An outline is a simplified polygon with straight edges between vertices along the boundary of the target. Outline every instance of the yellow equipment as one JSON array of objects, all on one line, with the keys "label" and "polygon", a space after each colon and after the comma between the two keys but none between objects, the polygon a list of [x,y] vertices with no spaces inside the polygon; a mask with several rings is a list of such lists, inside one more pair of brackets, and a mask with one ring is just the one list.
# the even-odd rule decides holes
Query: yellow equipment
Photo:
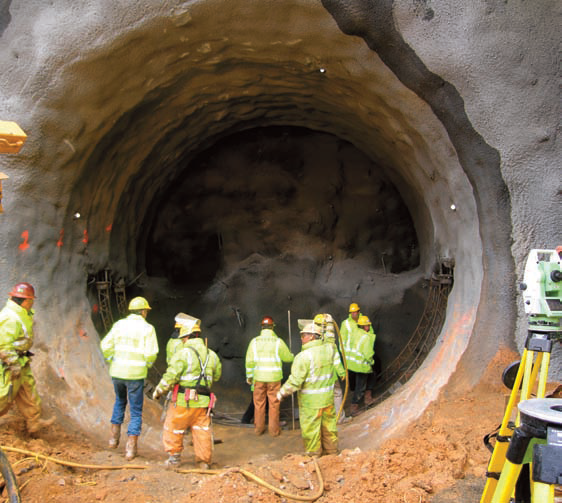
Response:
[{"label": "yellow equipment", "polygon": [[[554,484],[562,484],[562,418],[559,422],[558,449],[547,447],[555,442],[548,439],[547,430],[557,423],[553,413],[546,417],[543,411],[539,413],[536,408],[547,408],[553,399],[545,399],[547,377],[553,342],[559,340],[562,336],[560,321],[562,317],[562,279],[560,254],[558,250],[531,250],[525,268],[524,281],[521,285],[524,295],[525,310],[529,317],[528,335],[514,381],[508,384],[512,389],[488,467],[487,480],[480,503],[508,503],[515,492],[530,492],[529,496],[516,494],[516,500],[532,503],[554,503]],[[534,445],[532,475],[527,488],[523,479],[517,488],[526,452],[532,439],[546,440],[548,445]],[[534,460],[537,446],[556,452],[557,456]],[[559,476],[554,483],[545,481],[554,479],[544,475],[545,471],[557,471]],[[520,404],[514,425],[510,421],[516,403]],[[529,400],[536,387],[536,400]],[[542,419],[549,423],[548,427],[541,423]],[[562,406],[558,405],[557,411],[562,413]]]},{"label": "yellow equipment", "polygon": [[0,153],[18,153],[26,140],[27,136],[19,126],[17,123],[9,121],[0,121]]}]

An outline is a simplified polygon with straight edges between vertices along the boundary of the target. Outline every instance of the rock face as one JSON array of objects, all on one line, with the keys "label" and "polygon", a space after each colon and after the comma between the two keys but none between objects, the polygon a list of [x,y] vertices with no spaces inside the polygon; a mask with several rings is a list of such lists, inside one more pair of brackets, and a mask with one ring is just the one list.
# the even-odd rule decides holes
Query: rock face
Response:
[{"label": "rock face", "polygon": [[[247,341],[257,333],[260,317],[271,313],[285,339],[291,331],[294,352],[299,350],[296,320],[325,310],[344,320],[349,303],[356,300],[375,323],[383,365],[400,352],[419,322],[425,301],[424,284],[444,260],[454,264],[454,281],[443,328],[432,352],[411,380],[371,414],[393,419],[371,445],[413,421],[446,383],[457,391],[474,384],[499,347],[521,345],[526,335],[526,319],[517,290],[529,249],[560,245],[560,149],[556,134],[558,122],[557,48],[560,42],[556,1],[517,2],[407,1],[256,1],[208,0],[196,2],[143,0],[139,2],[14,0],[0,3],[0,119],[16,121],[29,136],[20,154],[0,156],[0,169],[11,177],[4,182],[0,290],[6,292],[15,281],[30,281],[38,288],[36,369],[44,395],[86,429],[107,419],[113,395],[98,346],[105,329],[98,313],[96,281],[105,274],[114,283],[123,278],[128,296],[144,294],[154,306],[151,315],[164,348],[176,311],[201,317],[209,343],[224,358],[227,386],[243,388],[243,358]],[[550,375],[561,374],[560,348],[555,348]]]}]

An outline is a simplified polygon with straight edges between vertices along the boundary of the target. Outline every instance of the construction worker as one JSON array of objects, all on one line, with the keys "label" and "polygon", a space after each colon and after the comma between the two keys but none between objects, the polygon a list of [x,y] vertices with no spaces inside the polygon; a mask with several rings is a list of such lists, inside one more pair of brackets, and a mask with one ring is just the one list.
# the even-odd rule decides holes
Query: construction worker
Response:
[{"label": "construction worker", "polygon": [[28,283],[18,283],[13,287],[6,305],[0,312],[0,416],[5,415],[14,401],[25,419],[28,432],[33,434],[53,423],[56,418],[41,419],[41,401],[36,389],[36,383],[30,367],[30,362],[33,354],[29,351],[33,344],[33,323],[35,291],[32,285]]},{"label": "construction worker", "polygon": [[147,376],[148,369],[153,365],[158,353],[158,345],[156,333],[154,327],[145,320],[151,307],[144,297],[135,297],[130,302],[128,307],[129,313],[127,317],[116,322],[102,341],[100,346],[104,357],[110,364],[109,372],[112,379],[116,398],[111,419],[111,433],[108,447],[114,449],[119,445],[121,429],[127,404],[129,402],[130,414],[130,420],[127,431],[128,437],[126,445],[126,460],[132,460],[137,454],[138,437],[141,432],[144,395],[144,382]]},{"label": "construction worker", "polygon": [[257,435],[265,433],[266,401],[268,405],[268,430],[270,435],[275,437],[280,435],[281,431],[279,416],[280,412],[280,404],[277,398],[283,376],[282,362],[291,363],[295,358],[285,343],[274,331],[274,322],[271,316],[266,316],[262,319],[260,334],[251,340],[246,353],[246,380],[253,388],[254,416],[254,430]]},{"label": "construction worker", "polygon": [[333,387],[335,369],[334,364],[334,347],[330,344],[326,344],[321,340],[322,332],[312,320],[306,321],[301,331],[302,351],[295,357],[291,370],[291,374],[276,396],[280,400],[298,390],[299,416],[302,437],[307,455],[318,457],[324,454],[338,454],[338,436],[336,420],[337,415],[334,404]]},{"label": "construction worker", "polygon": [[214,394],[210,391],[213,383],[221,378],[222,366],[219,358],[215,352],[207,348],[205,342],[201,337],[200,319],[192,318],[194,323],[181,325],[179,335],[182,345],[174,354],[166,371],[153,394],[153,399],[156,400],[170,390],[173,390],[171,403],[167,410],[163,435],[164,448],[169,456],[165,463],[167,467],[173,468],[180,465],[184,434],[189,427],[191,429],[196,463],[203,469],[209,469],[212,460],[213,440],[212,433],[211,410],[214,405]]},{"label": "construction worker", "polygon": [[[336,330],[333,318],[330,314],[317,314],[314,318],[314,322],[320,329],[322,333],[322,340],[326,343],[332,345],[334,350],[334,366],[336,373],[334,377],[334,403],[337,414],[339,412],[343,401],[343,394],[342,387],[338,378],[342,381],[345,381],[346,377],[346,372],[339,353],[336,342]],[[338,424],[345,422],[345,413],[342,408]]]},{"label": "construction worker", "polygon": [[[354,389],[351,406],[351,414],[354,415],[358,412],[360,402],[364,397],[369,376],[373,372],[374,354],[374,335],[370,334],[371,322],[367,316],[362,315],[358,317],[357,325],[348,336],[345,343],[345,350],[348,372],[354,376]],[[372,401],[371,393],[369,389],[369,400]]]},{"label": "construction worker", "polygon": [[[349,307],[349,317],[342,321],[340,328],[340,334],[344,343],[344,345],[349,333],[350,334],[354,330],[357,325],[357,321],[362,314],[360,308],[360,306],[356,303],[351,303]],[[374,333],[371,327],[370,333]]]}]

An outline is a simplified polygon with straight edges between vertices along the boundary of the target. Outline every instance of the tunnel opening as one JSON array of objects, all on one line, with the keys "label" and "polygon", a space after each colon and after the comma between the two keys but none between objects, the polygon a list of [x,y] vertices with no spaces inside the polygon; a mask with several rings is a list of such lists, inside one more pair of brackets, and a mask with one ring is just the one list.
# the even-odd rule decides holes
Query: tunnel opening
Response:
[{"label": "tunnel opening", "polygon": [[[155,325],[161,350],[149,380],[149,390],[166,370],[164,349],[172,332],[174,315],[181,311],[200,318],[208,344],[221,356],[230,396],[234,397],[244,389],[244,357],[249,340],[259,333],[259,322],[264,315],[274,316],[277,334],[289,342],[294,353],[300,350],[297,318],[309,318],[318,312],[331,312],[339,323],[346,318],[349,302],[360,302],[364,313],[370,316],[377,335],[376,352],[381,371],[390,366],[415,333],[429,296],[429,282],[420,267],[420,252],[415,226],[400,192],[378,164],[351,143],[332,134],[296,126],[254,127],[226,136],[204,150],[184,166],[178,166],[169,187],[150,206],[136,247],[137,267],[134,277],[126,279],[128,297],[144,295],[154,307],[148,320]],[[99,328],[101,314],[94,312],[94,321]],[[123,314],[117,307],[117,294],[113,318]],[[103,304],[98,291],[97,302]],[[388,382],[382,393],[394,382]]]}]

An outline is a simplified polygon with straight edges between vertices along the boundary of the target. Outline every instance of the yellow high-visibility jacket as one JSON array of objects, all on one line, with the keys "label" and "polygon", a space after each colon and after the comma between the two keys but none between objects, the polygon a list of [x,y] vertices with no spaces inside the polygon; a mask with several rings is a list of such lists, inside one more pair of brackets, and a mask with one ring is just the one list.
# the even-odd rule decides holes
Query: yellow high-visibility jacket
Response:
[{"label": "yellow high-visibility jacket", "polygon": [[11,365],[17,362],[23,367],[29,361],[29,357],[24,354],[31,348],[33,343],[33,315],[34,311],[29,312],[11,299],[9,299],[5,307],[0,312],[0,360],[7,365]]},{"label": "yellow high-visibility jacket", "polygon": [[109,372],[112,377],[130,380],[146,378],[148,369],[153,365],[158,353],[158,344],[155,329],[140,315],[131,313],[125,318],[116,322],[102,341],[100,346],[105,359],[111,363]]},{"label": "yellow high-visibility jacket", "polygon": [[252,339],[248,347],[246,354],[246,379],[255,382],[274,382],[281,381],[283,377],[282,366],[283,362],[289,363],[294,360],[294,356],[290,351],[285,342],[271,329],[262,329],[259,336]]}]

